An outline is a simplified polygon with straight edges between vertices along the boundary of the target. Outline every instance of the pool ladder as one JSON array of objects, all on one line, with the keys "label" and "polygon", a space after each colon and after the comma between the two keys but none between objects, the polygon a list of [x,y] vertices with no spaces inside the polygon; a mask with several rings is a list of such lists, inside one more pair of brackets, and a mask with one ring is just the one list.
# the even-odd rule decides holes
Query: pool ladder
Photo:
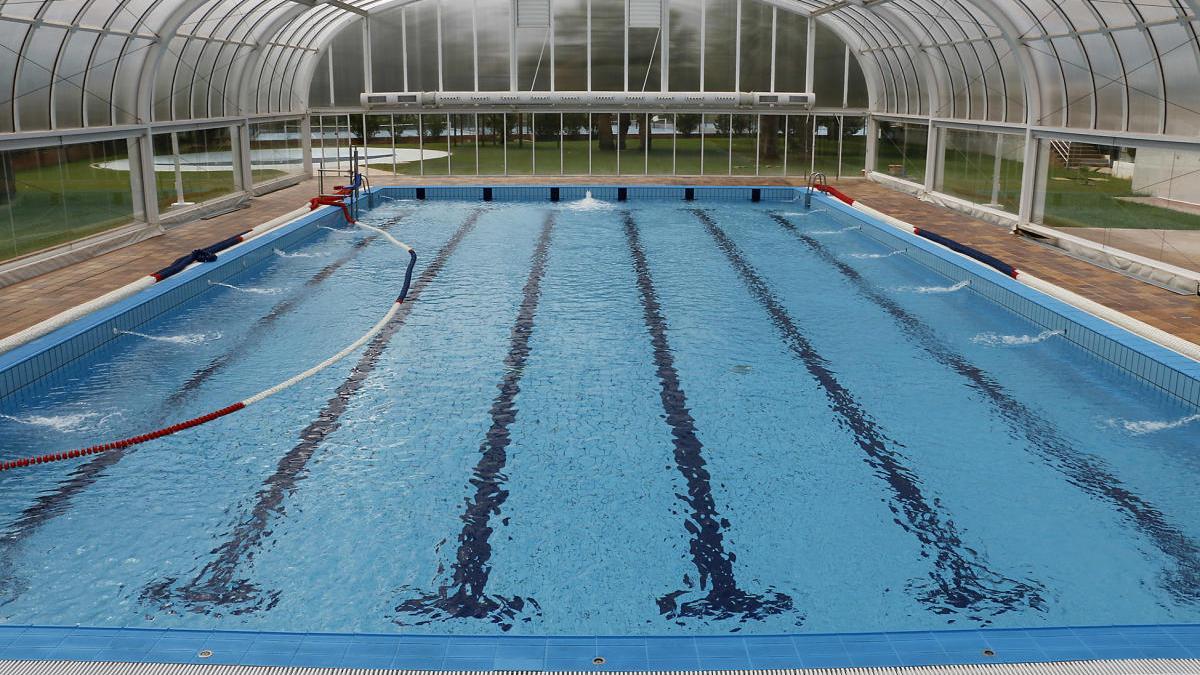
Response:
[{"label": "pool ladder", "polygon": [[806,210],[811,209],[811,204],[812,196],[817,186],[823,185],[827,184],[827,176],[822,172],[815,172],[809,175],[809,179],[805,193],[805,198],[804,205]]}]

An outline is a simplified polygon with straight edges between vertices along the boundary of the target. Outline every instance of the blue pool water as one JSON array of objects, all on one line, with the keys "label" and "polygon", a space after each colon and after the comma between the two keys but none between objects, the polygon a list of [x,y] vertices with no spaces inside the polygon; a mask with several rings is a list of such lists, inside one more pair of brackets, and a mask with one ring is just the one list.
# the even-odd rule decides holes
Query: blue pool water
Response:
[{"label": "blue pool water", "polygon": [[[309,631],[559,635],[773,633],[1200,622],[1200,418],[1197,411],[877,242],[842,217],[778,204],[506,204],[397,202],[371,212],[367,222],[387,228],[420,252],[412,304],[372,347],[266,402],[199,428],[120,452],[0,474],[0,623]],[[314,364],[352,341],[379,318],[399,288],[404,256],[367,231],[326,230],[97,351],[61,376],[0,402],[0,459],[61,450],[127,436],[227,405]]]}]

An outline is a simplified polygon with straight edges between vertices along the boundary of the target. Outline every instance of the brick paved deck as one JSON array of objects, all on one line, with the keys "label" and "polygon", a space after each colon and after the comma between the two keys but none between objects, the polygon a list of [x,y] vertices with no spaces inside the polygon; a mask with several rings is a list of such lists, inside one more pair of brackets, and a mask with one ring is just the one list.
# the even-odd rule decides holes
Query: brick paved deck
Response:
[{"label": "brick paved deck", "polygon": [[[988,252],[1038,276],[1188,340],[1200,343],[1200,297],[1181,296],[1068,257],[1052,250],[1008,233],[1005,229],[946,210],[870,182],[850,178],[839,184],[851,195],[884,212]],[[152,239],[0,290],[0,336],[8,335],[132,281],[159,268],[176,257],[304,205],[307,198],[316,192],[316,181],[308,182],[251,200],[249,207],[207,220],[184,225]],[[739,177],[587,177],[450,177],[374,178],[375,184],[484,184],[519,183],[724,184],[786,185],[803,183],[800,179]]]}]

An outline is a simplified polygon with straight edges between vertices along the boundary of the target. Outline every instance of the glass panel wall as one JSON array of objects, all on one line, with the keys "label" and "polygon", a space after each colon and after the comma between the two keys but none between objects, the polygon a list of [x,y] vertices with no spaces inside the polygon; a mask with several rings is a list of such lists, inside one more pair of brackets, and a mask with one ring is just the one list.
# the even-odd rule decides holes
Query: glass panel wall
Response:
[{"label": "glass panel wall", "polygon": [[[833,178],[844,161],[843,175],[858,175],[865,153],[864,118],[838,116],[670,113],[549,113],[516,112],[507,114],[346,114],[311,117],[314,166],[348,173],[354,152],[365,158],[367,167],[376,175],[670,175],[807,176],[811,166],[815,134],[819,168]],[[299,120],[255,124],[252,133],[253,169],[256,183],[300,171]],[[230,191],[233,184],[228,140],[217,143],[221,157],[191,151],[199,141],[181,133],[181,179],[203,199]],[[155,139],[161,172],[158,177],[161,204],[168,207],[179,201],[170,133]],[[203,166],[208,169],[203,178],[184,175]],[[183,202],[194,203],[187,188]],[[207,194],[196,188],[211,188]]]},{"label": "glass panel wall", "polygon": [[231,193],[235,190],[231,130],[227,127],[157,134],[153,136],[154,159],[159,208],[164,210],[176,206],[187,206]]},{"label": "glass panel wall", "polygon": [[542,113],[533,115],[534,153],[534,173],[540,175],[560,175],[562,171],[562,155],[563,151],[561,133],[561,115],[557,113]]},{"label": "glass panel wall", "polygon": [[840,159],[839,150],[841,138],[841,119],[836,116],[815,116],[813,120],[813,171],[823,173],[831,180],[840,176]]},{"label": "glass panel wall", "polygon": [[504,114],[480,114],[479,119],[479,139],[477,147],[479,158],[479,174],[484,175],[503,175],[505,171],[505,137],[506,122]]},{"label": "glass panel wall", "polygon": [[452,174],[459,175],[474,175],[478,173],[477,169],[476,120],[477,116],[473,114],[458,114],[450,116],[451,125],[450,130],[450,169]]},{"label": "glass panel wall", "polygon": [[679,113],[674,116],[676,133],[675,138],[675,160],[676,174],[696,176],[700,175],[702,171],[701,126],[703,116],[699,114],[687,113]]},{"label": "glass panel wall", "polygon": [[533,171],[533,136],[531,126],[533,114],[525,113],[506,114],[508,134],[506,148],[506,175],[531,175]]},{"label": "glass panel wall", "polygon": [[758,115],[734,115],[731,120],[733,125],[733,141],[731,146],[730,171],[734,176],[754,176],[758,171]]},{"label": "glass panel wall", "polygon": [[812,116],[806,115],[789,115],[787,122],[785,169],[786,174],[792,176],[807,176],[812,169]]},{"label": "glass panel wall", "polygon": [[866,167],[866,118],[862,116],[848,116],[842,116],[841,143],[841,176],[862,176]]},{"label": "glass panel wall", "polygon": [[[351,129],[349,115],[319,115],[311,118],[311,140],[314,168],[335,171],[348,171],[350,166],[351,150],[354,143],[354,135]],[[156,155],[159,154],[158,145],[159,141],[156,136]]]},{"label": "glass panel wall", "polygon": [[255,184],[290,175],[296,175],[303,172],[303,156],[301,144],[299,119],[251,124],[249,129],[250,143],[250,155],[253,179]]},{"label": "glass panel wall", "polygon": [[1135,254],[1194,271],[1200,271],[1200,153],[1153,147],[1112,146],[1043,140],[1040,145],[1039,173],[1032,220],[1110,248]]},{"label": "glass panel wall", "polygon": [[0,153],[0,260],[5,260],[65,243],[131,222],[134,216],[129,171],[128,146],[124,139]]},{"label": "glass panel wall", "polygon": [[590,132],[591,128],[590,115],[586,113],[563,113],[563,173],[569,175],[585,175],[589,173]]},{"label": "glass panel wall", "polygon": [[730,170],[730,144],[731,122],[731,115],[711,115],[705,114],[704,119],[703,162],[702,175],[728,175]]},{"label": "glass panel wall", "polygon": [[943,167],[935,190],[993,208],[1016,213],[1019,207],[1023,166],[1024,136],[948,128],[943,131],[944,145]]},{"label": "glass panel wall", "polygon": [[394,173],[397,169],[395,140],[392,115],[377,115],[367,115],[360,122],[361,132],[357,134],[360,140],[357,144],[360,152],[367,167],[372,172]]},{"label": "glass panel wall", "polygon": [[619,114],[619,174],[624,175],[644,175],[646,171],[646,166],[649,137],[644,114]]},{"label": "glass panel wall", "polygon": [[617,115],[613,113],[595,113],[591,117],[593,127],[591,144],[592,150],[591,159],[592,175],[616,175],[618,165],[618,132]]},{"label": "glass panel wall", "polygon": [[762,115],[759,119],[758,160],[758,175],[769,176],[784,175],[784,161],[785,129],[786,115]]},{"label": "glass panel wall", "polygon": [[647,173],[651,175],[673,175],[675,171],[675,153],[673,116],[667,113],[651,114],[645,115],[648,132],[646,139],[648,145],[647,160]]},{"label": "glass panel wall", "polygon": [[389,126],[390,142],[395,146],[392,163],[399,174],[416,175],[420,173],[421,163],[421,150],[420,123],[418,115],[392,115]]},{"label": "glass panel wall", "polygon": [[420,169],[421,175],[430,176],[445,175],[449,174],[449,114],[424,114],[419,116],[422,143]]},{"label": "glass panel wall", "polygon": [[923,183],[925,178],[926,150],[929,130],[927,124],[881,120],[878,123],[878,133],[875,171],[917,183]]}]

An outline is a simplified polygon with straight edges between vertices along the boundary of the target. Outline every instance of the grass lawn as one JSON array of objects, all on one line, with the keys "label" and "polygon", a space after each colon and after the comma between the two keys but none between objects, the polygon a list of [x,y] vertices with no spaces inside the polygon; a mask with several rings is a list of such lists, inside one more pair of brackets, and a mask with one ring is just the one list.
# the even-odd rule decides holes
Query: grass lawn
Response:
[{"label": "grass lawn", "polygon": [[[1140,196],[1132,187],[1132,180],[1114,177],[1089,169],[1051,166],[1046,188],[1043,224],[1053,227],[1072,227],[1200,230],[1200,215],[1184,213],[1151,205],[1122,201],[1121,197]],[[994,156],[985,154],[971,155],[948,152],[943,164],[943,178],[940,191],[978,203],[987,204],[992,200]],[[1002,158],[999,202],[1005,210],[1014,213],[1018,210],[1021,187],[1022,162]],[[924,181],[925,155],[921,150],[918,156],[903,157],[896,148],[886,149],[880,145],[876,167],[882,173],[887,173],[888,165],[903,165],[907,179],[918,183]]]},{"label": "grass lawn", "polygon": [[28,169],[14,169],[16,192],[7,203],[0,204],[0,224],[10,225],[0,237],[0,261],[68,242],[131,222],[133,214],[128,172],[93,168],[88,160],[61,164]]},{"label": "grass lawn", "polygon": [[1132,187],[1132,181],[1084,169],[1053,168],[1046,189],[1044,224],[1055,227],[1078,227],[1200,230],[1200,216],[1149,205],[1123,201],[1119,197],[1137,196]]},{"label": "grass lawn", "polygon": [[[0,203],[0,260],[5,260],[73,241],[133,222],[133,209],[128,172],[95,168],[89,159],[34,168],[14,169],[16,190],[8,203]],[[186,198],[193,203],[233,192],[233,171],[211,172],[186,172],[182,174]],[[158,171],[156,178],[159,208],[165,210],[176,200],[174,173]],[[255,182],[286,175],[282,170],[261,169],[253,172]]]}]

